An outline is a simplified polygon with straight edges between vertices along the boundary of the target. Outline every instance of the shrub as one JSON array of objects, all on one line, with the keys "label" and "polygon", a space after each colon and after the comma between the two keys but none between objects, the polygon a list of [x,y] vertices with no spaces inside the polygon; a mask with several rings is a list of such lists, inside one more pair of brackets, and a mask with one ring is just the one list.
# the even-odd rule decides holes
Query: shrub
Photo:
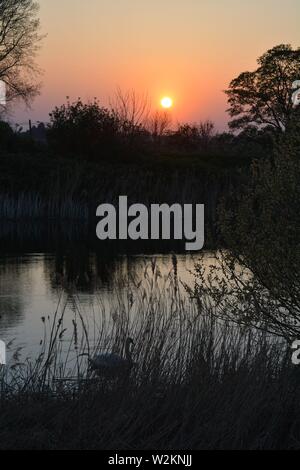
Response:
[{"label": "shrub", "polygon": [[96,100],[85,104],[79,99],[72,104],[68,101],[66,105],[56,107],[50,115],[50,124],[48,130],[48,137],[50,146],[56,151],[63,155],[72,155],[76,157],[83,157],[90,160],[102,160],[120,156],[122,148],[121,124],[119,120],[112,112],[105,108],[100,106]]}]

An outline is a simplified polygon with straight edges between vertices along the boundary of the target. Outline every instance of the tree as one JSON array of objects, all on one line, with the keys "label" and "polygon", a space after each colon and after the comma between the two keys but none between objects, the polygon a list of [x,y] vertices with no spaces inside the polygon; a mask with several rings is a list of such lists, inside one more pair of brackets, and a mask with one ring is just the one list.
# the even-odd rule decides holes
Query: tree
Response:
[{"label": "tree", "polygon": [[212,138],[214,129],[214,123],[208,119],[204,121],[199,123],[199,135],[202,149],[203,148],[207,148]]},{"label": "tree", "polygon": [[197,126],[187,123],[182,123],[184,124],[179,124],[176,130],[173,135],[173,140],[178,147],[191,151],[192,150],[196,150],[199,146],[199,132]]},{"label": "tree", "polygon": [[256,327],[288,339],[299,337],[300,333],[300,194],[299,180],[300,176],[300,128],[300,107],[292,112],[286,131],[278,138],[274,161],[264,160],[253,163],[251,177],[240,194],[235,191],[230,199],[221,205],[219,220],[219,226],[221,237],[227,249],[218,251],[215,266],[211,266],[209,276],[200,263],[197,268],[198,279],[196,283],[195,294],[199,301],[211,302],[212,310],[216,316],[248,326]]},{"label": "tree", "polygon": [[35,59],[41,37],[39,34],[39,20],[36,16],[39,8],[37,3],[32,0],[0,0],[0,79],[6,84],[7,96],[7,102],[20,99],[29,104],[32,98],[38,94],[39,86],[36,82],[36,78],[40,71],[35,62]]},{"label": "tree", "polygon": [[173,135],[174,139],[173,140],[181,147],[188,150],[207,149],[211,141],[213,136],[214,126],[213,122],[209,120],[199,122],[199,124],[190,124],[186,123],[182,124],[179,124],[177,129]]},{"label": "tree", "polygon": [[127,91],[122,91],[122,89],[118,87],[113,97],[110,101],[110,106],[113,112],[118,118],[120,122],[124,122],[126,126],[130,125],[134,130],[134,128],[143,127],[148,118],[150,111],[150,103],[147,94],[140,95],[133,90]]},{"label": "tree", "polygon": [[112,113],[118,121],[120,125],[123,139],[129,150],[130,146],[133,153],[143,146],[143,138],[146,132],[145,126],[149,116],[151,105],[147,94],[139,94],[133,90],[125,91],[118,87],[113,97],[110,100],[110,107]]},{"label": "tree", "polygon": [[225,91],[228,97],[228,102],[230,106],[228,110],[230,117],[233,118],[229,124],[231,129],[242,129],[252,124],[258,128],[268,126],[274,130],[282,132],[285,129],[288,122],[293,108],[293,104],[291,99],[292,93],[292,83],[296,80],[300,78],[300,48],[293,50],[290,45],[279,45],[265,52],[257,61],[259,66],[255,71],[251,72],[247,71],[242,73],[230,83],[228,90]]},{"label": "tree", "polygon": [[157,110],[150,116],[146,125],[146,128],[148,132],[152,135],[152,137],[156,139],[161,137],[166,134],[170,127],[172,121],[170,113],[167,111],[163,111]]}]

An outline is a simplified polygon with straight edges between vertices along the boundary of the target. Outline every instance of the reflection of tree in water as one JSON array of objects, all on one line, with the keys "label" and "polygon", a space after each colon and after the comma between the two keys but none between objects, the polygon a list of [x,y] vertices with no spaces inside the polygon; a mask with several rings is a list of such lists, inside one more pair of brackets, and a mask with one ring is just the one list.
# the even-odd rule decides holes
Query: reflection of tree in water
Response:
[{"label": "reflection of tree in water", "polygon": [[135,241],[129,240],[124,241],[112,240],[103,242],[96,239],[94,228],[89,230],[85,223],[67,223],[38,221],[32,222],[21,222],[3,223],[0,229],[1,252],[51,253],[45,257],[45,274],[51,287],[56,290],[62,287],[70,288],[74,287],[77,291],[92,293],[102,287],[114,288],[119,286],[119,282],[125,278],[135,279],[137,275],[137,266],[135,255],[143,253],[160,253],[173,251],[180,252],[183,247],[182,241],[150,241],[139,240]]},{"label": "reflection of tree in water", "polygon": [[22,293],[24,269],[26,262],[20,258],[8,258],[0,258],[0,333],[7,328],[13,327],[22,322],[24,318],[24,301]]},{"label": "reflection of tree in water", "polygon": [[97,252],[95,255],[95,262],[97,277],[101,285],[112,287],[114,285],[117,268],[119,264],[118,257],[115,253],[108,251],[106,252]]},{"label": "reflection of tree in water", "polygon": [[93,292],[98,288],[102,286],[107,286],[111,287],[114,283],[116,267],[116,256],[108,250],[92,253],[84,243],[74,242],[69,244],[68,248],[58,247],[53,258],[45,258],[46,273],[48,274],[52,288],[56,289],[62,286],[74,286],[77,290],[85,292]]}]

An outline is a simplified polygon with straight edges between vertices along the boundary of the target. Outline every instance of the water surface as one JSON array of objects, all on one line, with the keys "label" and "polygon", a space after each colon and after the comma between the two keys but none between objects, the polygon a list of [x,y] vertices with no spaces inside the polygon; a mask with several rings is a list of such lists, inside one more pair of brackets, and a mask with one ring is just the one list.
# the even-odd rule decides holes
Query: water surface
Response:
[{"label": "water surface", "polygon": [[[8,254],[0,256],[0,338],[7,343],[13,340],[14,347],[22,347],[23,356],[34,356],[39,351],[41,339],[43,340],[45,323],[50,323],[56,310],[65,306],[65,318],[67,325],[74,316],[74,298],[82,313],[87,317],[97,318],[100,313],[99,305],[105,306],[109,309],[117,304],[116,299],[122,292],[127,290],[132,282],[141,286],[146,282],[145,271],[151,276],[154,263],[161,276],[157,281],[163,283],[167,275],[176,276],[179,286],[182,282],[192,285],[194,279],[192,272],[195,264],[199,259],[199,254],[185,254],[175,255],[169,254],[118,256],[97,255],[86,250],[73,250],[67,254],[60,252],[46,253]],[[209,264],[213,252],[205,252],[204,262]]]}]

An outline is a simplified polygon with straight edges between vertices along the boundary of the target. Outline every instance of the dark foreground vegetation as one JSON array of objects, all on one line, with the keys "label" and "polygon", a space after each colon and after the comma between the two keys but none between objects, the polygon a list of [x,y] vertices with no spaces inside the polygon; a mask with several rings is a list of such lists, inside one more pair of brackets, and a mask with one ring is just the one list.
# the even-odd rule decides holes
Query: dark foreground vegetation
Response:
[{"label": "dark foreground vegetation", "polygon": [[[125,381],[109,381],[97,379],[88,383],[79,378],[74,390],[52,392],[33,382],[30,375],[19,378],[19,390],[15,393],[8,387],[3,387],[0,406],[1,414],[0,449],[109,449],[114,450],[155,449],[159,450],[176,449],[298,449],[300,445],[299,371],[291,367],[289,353],[284,360],[285,348],[279,349],[263,339],[245,334],[238,339],[238,348],[226,344],[226,339],[231,338],[226,327],[221,339],[213,335],[213,328],[205,332],[198,330],[188,350],[185,343],[176,345],[175,357],[169,366],[164,360],[165,348],[158,339],[144,346],[138,358],[144,366],[137,378],[134,371],[131,378]],[[181,354],[188,355],[188,365],[183,368]],[[192,340],[188,333],[186,341]],[[241,353],[241,347],[248,352]],[[216,342],[212,342],[212,334]]]},{"label": "dark foreground vegetation", "polygon": [[[80,316],[80,307],[71,294],[69,301],[74,301],[74,317],[72,330],[66,331],[64,324],[64,307],[51,324],[45,318],[45,339],[36,362],[21,360],[17,350],[11,357],[8,369],[2,371],[0,408],[1,412],[0,448],[5,449],[162,449],[253,449],[298,448],[300,444],[300,412],[298,396],[300,382],[298,370],[290,362],[291,355],[288,344],[269,335],[221,322],[212,316],[213,311],[199,301],[192,300],[183,295],[173,271],[160,287],[157,282],[158,268],[153,264],[152,269],[145,272],[148,282],[143,289],[133,284],[124,297],[119,296],[117,313],[107,313],[100,304],[97,316],[96,343],[89,343],[86,331],[95,327]],[[131,369],[112,377],[92,375],[87,368],[87,356],[93,357],[94,352],[113,351],[120,354],[124,353],[124,342],[129,335],[134,339],[133,358],[134,363]]]}]

